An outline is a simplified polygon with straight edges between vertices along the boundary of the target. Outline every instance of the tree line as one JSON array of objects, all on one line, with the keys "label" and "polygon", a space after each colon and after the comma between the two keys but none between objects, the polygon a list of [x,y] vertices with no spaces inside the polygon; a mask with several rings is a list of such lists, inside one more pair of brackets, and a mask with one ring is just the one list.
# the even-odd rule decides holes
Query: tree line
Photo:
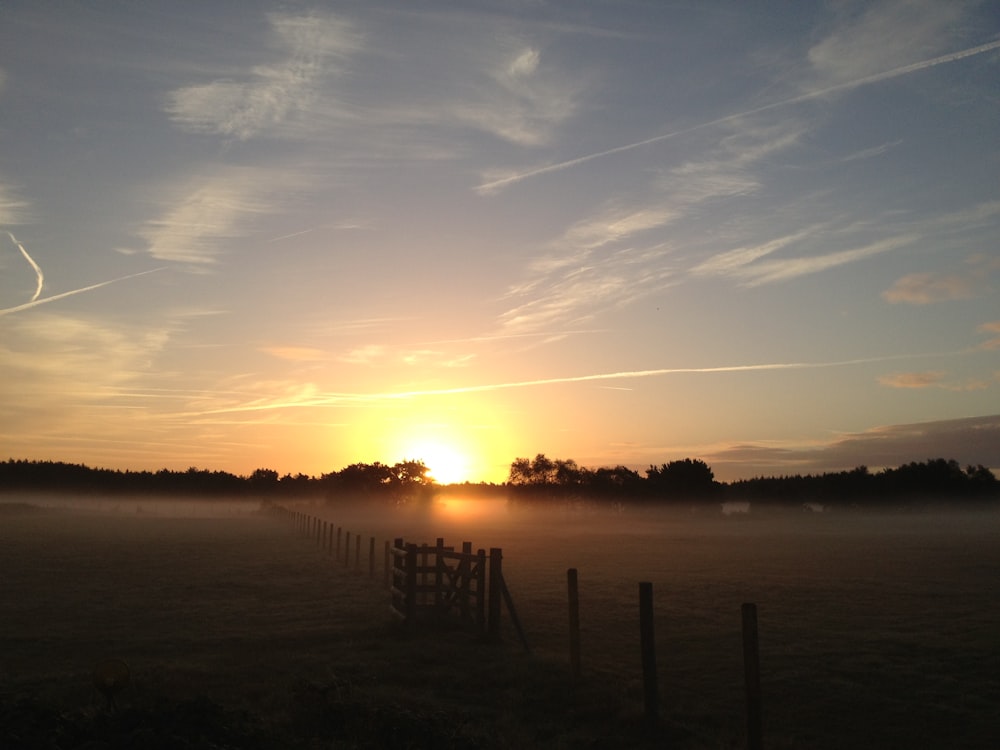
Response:
[{"label": "tree line", "polygon": [[[727,483],[717,481],[711,468],[701,459],[687,458],[650,466],[643,474],[624,466],[591,468],[579,466],[573,459],[552,459],[540,453],[532,459],[518,457],[511,464],[506,485],[467,484],[463,491],[503,489],[516,499],[542,502],[564,499],[588,499],[648,503],[691,503],[745,500],[786,504],[808,502],[867,504],[916,500],[1000,500],[1000,482],[984,465],[961,467],[957,461],[939,458],[871,472],[865,465],[846,471],[750,478]],[[405,460],[391,465],[380,463],[358,463],[315,477],[302,474],[280,476],[276,470],[261,468],[246,476],[191,467],[184,471],[139,471],[93,468],[79,464],[11,459],[0,463],[0,492],[21,490],[93,494],[117,494],[263,498],[324,497],[332,501],[348,498],[403,502],[429,498],[438,488],[422,460]]]},{"label": "tree line", "polygon": [[868,504],[917,500],[1000,500],[1000,483],[991,471],[982,465],[962,467],[957,461],[937,458],[872,472],[864,465],[850,470],[811,475],[789,475],[743,479],[728,484],[717,481],[711,468],[703,460],[687,458],[649,467],[643,476],[637,471],[621,466],[592,469],[579,466],[574,460],[552,459],[539,453],[534,459],[518,458],[511,465],[507,486],[516,497],[542,500],[571,497],[590,498],[626,498],[644,502],[684,502],[746,500],[779,503],[799,503],[811,501]]},{"label": "tree line", "polygon": [[407,460],[391,465],[380,463],[355,463],[340,470],[315,477],[302,474],[280,476],[275,470],[260,467],[248,476],[191,467],[184,471],[159,470],[151,471],[112,470],[62,462],[12,460],[0,463],[0,492],[17,490],[96,494],[172,495],[214,497],[356,497],[401,500],[425,495],[433,486],[428,467],[421,461]]}]

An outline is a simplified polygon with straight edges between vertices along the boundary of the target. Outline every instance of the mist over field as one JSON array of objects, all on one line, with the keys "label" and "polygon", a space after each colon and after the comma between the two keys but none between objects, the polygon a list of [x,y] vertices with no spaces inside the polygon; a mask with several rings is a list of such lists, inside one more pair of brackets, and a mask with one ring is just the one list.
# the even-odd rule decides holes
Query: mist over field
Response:
[{"label": "mist over field", "polygon": [[[103,701],[91,685],[90,671],[101,658],[125,658],[135,682],[120,701],[137,709],[155,701],[205,699],[215,706],[247,712],[254,736],[278,733],[283,747],[304,747],[317,737],[337,738],[344,727],[299,725],[290,718],[313,710],[301,691],[334,691],[357,714],[359,701],[405,707],[421,716],[504,714],[502,725],[465,746],[506,747],[580,746],[584,738],[618,737],[621,748],[647,741],[631,731],[641,707],[637,583],[653,582],[661,702],[675,748],[737,746],[744,731],[740,604],[753,601],[758,607],[766,740],[771,747],[855,748],[914,747],[987,748],[1000,733],[997,630],[1000,625],[1000,513],[993,509],[887,511],[761,507],[725,514],[721,504],[663,509],[564,503],[550,507],[452,493],[404,506],[297,501],[286,505],[352,535],[351,559],[345,561],[256,502],[6,496],[0,506],[0,597],[0,650],[5,655],[0,694],[8,717],[17,701],[29,699],[86,717],[100,715]],[[492,647],[430,631],[407,641],[394,627],[382,574],[383,543],[398,536],[407,541],[502,548],[504,575],[533,650],[524,654],[505,614],[504,644]],[[569,690],[565,571],[579,569],[583,682],[601,693],[601,709],[573,707],[584,693]],[[368,549],[376,539],[376,576],[368,577]],[[539,706],[550,703],[551,719],[538,718]],[[359,568],[354,563],[358,535],[362,541]]]}]

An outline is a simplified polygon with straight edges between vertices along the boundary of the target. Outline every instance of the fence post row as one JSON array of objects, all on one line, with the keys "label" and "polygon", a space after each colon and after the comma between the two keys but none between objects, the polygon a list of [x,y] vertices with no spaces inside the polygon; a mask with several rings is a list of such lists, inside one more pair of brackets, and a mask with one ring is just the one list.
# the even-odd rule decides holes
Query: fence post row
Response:
[{"label": "fence post row", "polygon": [[580,629],[579,611],[578,570],[570,567],[567,571],[569,611],[570,646],[570,657],[572,674],[574,678],[579,678],[581,674]]},{"label": "fence post row", "polygon": [[652,582],[639,582],[640,613],[640,630],[644,696],[644,711],[646,719],[651,722],[655,721],[658,717],[659,711],[659,703],[654,633]]},{"label": "fence post row", "polygon": [[762,750],[763,745],[762,716],[762,699],[760,681],[757,615],[756,605],[752,603],[744,603],[741,608],[744,663],[747,709],[747,750]]},{"label": "fence post row", "polygon": [[[490,547],[488,569],[486,552],[481,548],[473,555],[471,542],[463,542],[460,554],[454,552],[454,547],[445,547],[443,538],[438,538],[433,549],[426,544],[418,545],[396,538],[391,545],[387,539],[384,544],[384,584],[392,592],[392,610],[407,624],[415,623],[419,605],[428,606],[428,594],[433,594],[433,609],[440,613],[456,602],[462,620],[474,620],[480,634],[495,642],[500,640],[501,597],[506,606],[525,649],[529,647],[502,572],[502,549]],[[763,740],[757,609],[754,603],[743,603],[741,609],[746,708],[747,750],[763,750]],[[639,582],[641,655],[643,678],[644,712],[647,721],[656,722],[659,717],[659,692],[655,649],[652,582]],[[338,525],[334,547],[334,524],[299,511],[280,508],[295,530],[328,549],[329,553],[339,559],[343,539],[345,567],[350,567],[351,534]],[[570,660],[573,678],[579,678],[582,672],[581,661],[578,570],[570,567],[567,571],[569,615]],[[375,577],[375,536],[369,539],[369,576]],[[362,535],[357,533],[355,547],[355,568],[360,569]],[[457,559],[454,570],[445,563],[446,558]],[[429,565],[429,554],[436,556],[433,567]],[[475,596],[475,612],[469,602]],[[433,586],[427,583],[433,573]]]}]

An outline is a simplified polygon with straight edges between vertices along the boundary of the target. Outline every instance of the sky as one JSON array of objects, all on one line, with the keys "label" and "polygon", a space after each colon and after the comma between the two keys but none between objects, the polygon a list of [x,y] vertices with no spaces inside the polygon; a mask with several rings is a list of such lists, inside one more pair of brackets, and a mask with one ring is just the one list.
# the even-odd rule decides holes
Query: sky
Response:
[{"label": "sky", "polygon": [[318,476],[358,462],[424,460],[439,481],[504,481],[513,459],[543,454],[593,468],[622,465],[639,470],[688,457],[705,460],[720,480],[886,466],[941,457],[1000,470],[1000,6],[991,1],[677,2],[647,0],[423,2],[36,2],[0,1],[0,458],[64,461],[114,469],[212,469],[246,475],[259,468]]}]

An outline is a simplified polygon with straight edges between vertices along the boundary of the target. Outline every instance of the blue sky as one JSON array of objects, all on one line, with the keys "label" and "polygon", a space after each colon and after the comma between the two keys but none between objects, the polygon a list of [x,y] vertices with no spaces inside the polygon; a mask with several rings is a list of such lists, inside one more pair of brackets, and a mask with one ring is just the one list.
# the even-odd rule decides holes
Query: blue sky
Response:
[{"label": "blue sky", "polygon": [[0,15],[0,457],[63,460],[116,468],[206,468],[248,473],[259,467],[318,475],[358,461],[424,459],[440,477],[503,480],[512,459],[541,452],[588,466],[624,464],[638,469],[687,456],[705,459],[720,479],[902,463],[941,456],[1000,469],[1000,15],[993,2],[754,3],[627,2],[319,3],[8,3]]}]

